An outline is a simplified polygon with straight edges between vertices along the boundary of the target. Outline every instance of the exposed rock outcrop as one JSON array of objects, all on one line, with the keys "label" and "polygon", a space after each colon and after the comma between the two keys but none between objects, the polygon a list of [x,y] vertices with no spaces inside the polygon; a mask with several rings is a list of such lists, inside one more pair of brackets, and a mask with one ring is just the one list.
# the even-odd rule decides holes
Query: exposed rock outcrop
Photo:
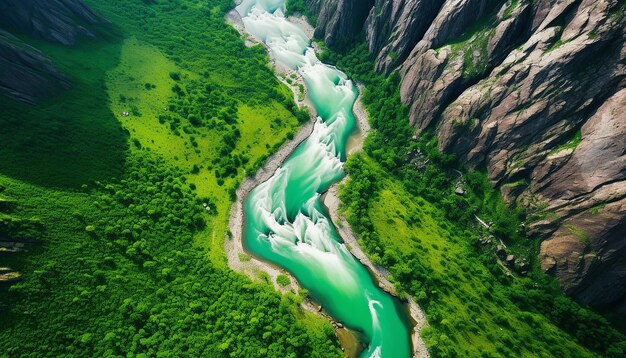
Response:
[{"label": "exposed rock outcrop", "polygon": [[315,37],[323,39],[330,46],[344,44],[353,39],[361,32],[364,23],[369,13],[369,9],[373,6],[375,0],[305,0],[311,9],[319,14],[317,20],[317,26],[315,32]]},{"label": "exposed rock outcrop", "polygon": [[5,236],[0,233],[0,255],[5,254],[11,254],[28,251],[28,247],[36,243],[36,241],[31,239],[19,238],[12,238]]},{"label": "exposed rock outcrop", "polygon": [[[546,239],[541,246],[542,267],[556,275],[567,292],[586,304],[605,309],[626,303],[626,224],[626,122],[623,113],[626,102],[626,37],[624,15],[616,11],[617,2],[601,1],[583,1],[578,3],[566,2],[553,6],[541,22],[535,19],[530,25],[539,24],[522,46],[512,51],[485,79],[466,89],[448,105],[438,120],[437,130],[442,150],[457,154],[470,168],[485,165],[491,180],[499,184],[524,179],[530,183],[523,197],[533,199],[525,202],[547,203],[543,210],[553,213],[553,220],[536,222],[532,226],[533,230]],[[580,140],[575,136],[580,129]]]},{"label": "exposed rock outcrop", "polygon": [[[387,73],[397,69],[402,76],[401,98],[410,108],[410,121],[418,131],[433,130],[439,138],[440,149],[455,154],[469,168],[486,167],[493,184],[502,187],[507,199],[551,215],[530,225],[532,232],[544,238],[541,250],[542,267],[557,276],[565,290],[585,304],[626,313],[626,118],[626,2],[619,0],[509,0],[504,2],[485,0],[376,0],[375,5],[361,4],[370,12],[363,25],[364,34],[379,71]],[[330,5],[343,2],[317,0],[320,12]],[[339,38],[347,34],[339,25],[332,36]],[[336,17],[344,14],[335,10]]]},{"label": "exposed rock outcrop", "polygon": [[[528,6],[520,5],[508,14],[501,10],[491,21],[489,13],[493,13],[498,8],[488,8],[483,1],[473,0],[456,3],[446,2],[423,39],[418,43],[400,69],[403,78],[401,93],[403,101],[411,106],[410,120],[419,130],[423,130],[433,124],[448,103],[460,95],[462,91],[477,81],[475,79],[504,58],[512,47],[518,45],[515,41],[523,31],[521,27],[528,15]],[[462,20],[465,16],[473,17],[475,21],[486,17],[485,24],[475,29],[473,33],[460,37],[468,23],[457,19],[459,15]],[[453,10],[455,5],[460,6],[457,11]],[[494,23],[500,24],[493,30]],[[471,16],[478,12],[477,17]]]},{"label": "exposed rock outcrop", "polygon": [[[52,66],[49,59],[37,50],[22,43],[21,46],[15,45],[3,40],[3,36],[0,35],[0,80],[0,91],[10,98],[27,103],[33,103],[40,99],[49,97],[63,90],[69,89],[71,85],[68,79]],[[13,43],[20,43],[16,38]]]},{"label": "exposed rock outcrop", "polygon": [[421,40],[445,2],[434,0],[430,1],[410,0],[395,0],[391,1],[377,0],[375,6],[370,11],[366,26],[367,41],[371,52],[377,54],[377,69],[382,72],[387,73],[403,62],[417,43]]},{"label": "exposed rock outcrop", "polygon": [[558,213],[564,222],[541,245],[542,268],[557,273],[565,290],[578,297],[584,303],[604,307],[616,305],[626,308],[626,191],[626,121],[624,115],[626,111],[626,89],[622,89],[607,100],[582,126],[582,142],[573,150],[567,150],[561,155],[548,156],[533,172],[533,189],[541,199],[549,203],[548,209]]},{"label": "exposed rock outcrop", "polygon": [[54,95],[71,87],[70,81],[54,67],[46,56],[36,49],[26,44],[12,34],[23,34],[37,37],[64,45],[74,45],[82,38],[94,38],[98,32],[95,27],[106,22],[79,0],[5,0],[0,3],[0,92],[12,99],[32,104],[40,100]]},{"label": "exposed rock outcrop", "polygon": [[105,22],[80,0],[5,0],[0,3],[0,28],[9,31],[33,35],[43,39],[67,45],[74,45],[81,37],[88,38],[93,38],[97,35],[92,25]]},{"label": "exposed rock outcrop", "polygon": [[17,282],[21,279],[21,275],[17,272],[11,270],[10,268],[6,267],[0,267],[0,285],[4,284],[9,285]]}]

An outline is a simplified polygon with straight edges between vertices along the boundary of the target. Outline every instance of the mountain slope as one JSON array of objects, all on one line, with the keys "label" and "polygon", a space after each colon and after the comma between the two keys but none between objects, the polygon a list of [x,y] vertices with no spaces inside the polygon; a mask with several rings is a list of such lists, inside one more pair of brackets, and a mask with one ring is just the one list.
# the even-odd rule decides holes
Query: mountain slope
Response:
[{"label": "mountain slope", "polygon": [[[229,0],[90,0],[85,2],[113,24],[113,37],[96,31],[101,25],[89,26],[71,14],[73,25],[61,29],[90,28],[97,39],[83,38],[79,30],[74,46],[41,37],[27,28],[10,30],[14,37],[5,40],[12,45],[33,52],[31,45],[72,82],[72,89],[36,99],[34,105],[0,97],[0,312],[0,356],[157,356],[338,356],[342,355],[331,325],[324,318],[299,308],[303,298],[290,293],[281,297],[261,274],[257,283],[227,268],[224,250],[229,213],[239,181],[255,170],[299,128],[298,118],[310,119],[294,104],[292,92],[275,78],[262,47],[246,47],[238,32],[223,21],[232,4]],[[27,1],[23,3],[38,4],[55,23],[63,23],[66,5],[79,1]],[[17,4],[1,16],[18,18]],[[25,252],[14,249],[26,241]]]},{"label": "mountain slope", "polygon": [[80,39],[95,38],[99,32],[98,26],[107,22],[78,0],[56,0],[52,1],[32,0],[8,0],[0,3],[0,78],[0,92],[13,99],[32,104],[71,88],[70,80],[58,70],[52,66],[50,59],[33,47],[26,44],[13,35],[19,35],[33,37],[68,46],[75,45]]},{"label": "mountain slope", "polygon": [[[620,111],[625,102],[626,72],[626,3],[615,0],[586,1],[465,0],[449,1],[413,0],[378,1],[369,8],[369,15],[361,24],[370,52],[375,57],[377,70],[387,74],[395,70],[401,74],[401,98],[410,107],[410,121],[418,132],[431,131],[438,136],[440,150],[454,154],[468,169],[485,168],[493,185],[498,186],[509,201],[523,204],[531,212],[527,233],[542,237],[541,254],[542,268],[556,276],[567,293],[596,308],[626,314],[626,202],[626,159],[623,117]],[[355,38],[360,31],[340,25],[345,21],[319,22],[317,32],[332,43],[342,43]],[[324,13],[331,9],[349,9],[357,4],[355,0],[309,1]],[[341,16],[342,11],[334,10],[335,16]]]},{"label": "mountain slope", "polygon": [[22,43],[10,34],[0,30],[0,72],[0,91],[10,98],[24,102],[31,103],[42,98],[48,97],[65,89],[69,89],[71,85],[69,81],[65,76],[52,66],[49,59],[36,49]]},{"label": "mountain slope", "polygon": [[11,31],[34,36],[42,39],[67,45],[74,45],[82,38],[96,38],[97,32],[95,25],[107,22],[79,0],[4,0],[0,6],[0,28]]}]

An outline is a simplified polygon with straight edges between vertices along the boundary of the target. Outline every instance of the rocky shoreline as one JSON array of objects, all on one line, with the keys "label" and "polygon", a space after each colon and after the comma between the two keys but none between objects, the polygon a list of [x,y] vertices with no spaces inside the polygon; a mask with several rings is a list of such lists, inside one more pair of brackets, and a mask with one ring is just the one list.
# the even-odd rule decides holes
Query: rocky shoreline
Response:
[{"label": "rocky shoreline", "polygon": [[[224,246],[229,266],[236,271],[245,274],[254,280],[262,280],[263,272],[268,274],[275,289],[283,293],[293,290],[298,293],[299,286],[293,276],[284,270],[274,265],[257,259],[246,252],[243,247],[243,225],[244,221],[243,204],[249,193],[256,187],[271,178],[276,171],[297,147],[301,143],[312,133],[316,119],[315,109],[304,93],[304,99],[300,99],[300,85],[304,86],[304,81],[299,73],[285,66],[280,66],[274,59],[270,58],[270,65],[276,70],[279,81],[289,87],[294,94],[294,101],[299,107],[306,106],[311,114],[311,120],[301,127],[291,140],[284,143],[278,151],[269,157],[264,165],[257,171],[253,177],[248,177],[241,183],[236,192],[237,199],[230,208],[229,227],[230,233],[226,235]],[[227,14],[226,21],[232,26],[244,37],[246,45],[263,44],[245,31],[241,17],[234,9]],[[279,274],[285,274],[290,278],[291,284],[286,286],[281,286],[276,283],[276,279]],[[296,75],[292,83],[286,82],[285,78],[289,78],[292,74]],[[310,307],[304,307],[315,312],[319,312],[311,303]]]},{"label": "rocky shoreline", "polygon": [[[244,274],[256,281],[264,281],[269,277],[270,282],[276,290],[282,293],[292,292],[299,293],[300,287],[298,281],[286,270],[248,254],[243,247],[243,227],[244,221],[243,206],[246,198],[254,188],[271,178],[277,170],[292,153],[312,132],[316,120],[315,109],[304,92],[304,98],[300,100],[300,86],[305,84],[299,73],[279,64],[270,57],[270,63],[277,73],[279,81],[288,86],[294,94],[294,101],[299,107],[307,106],[312,115],[311,120],[302,127],[292,139],[283,144],[279,150],[268,158],[266,162],[256,173],[254,177],[247,177],[241,184],[236,192],[237,199],[231,207],[229,221],[229,232],[224,239],[224,247],[229,267],[236,271]],[[301,305],[304,310],[317,314],[329,321],[334,328],[346,357],[356,358],[361,349],[356,333],[346,328],[323,311],[323,307],[316,305],[309,300],[305,300]],[[226,20],[245,37],[246,45],[261,43],[246,33],[238,13],[233,10],[228,15]],[[290,278],[290,285],[282,286],[277,283],[277,277],[282,274]],[[296,23],[303,27],[307,35],[311,35],[313,29],[304,25],[308,25],[304,19],[299,19]],[[290,78],[292,73],[297,75],[292,79],[293,83],[288,83],[284,78]],[[367,117],[363,117],[362,122],[367,123]],[[294,17],[290,17],[290,21],[294,21]],[[361,113],[365,113],[364,108]]]},{"label": "rocky shoreline", "polygon": [[[380,288],[392,295],[398,297],[393,285],[387,278],[391,274],[383,268],[372,263],[360,246],[355,235],[351,229],[345,217],[339,213],[339,186],[348,179],[347,175],[343,180],[332,185],[324,195],[324,204],[328,210],[330,218],[349,251],[363,264],[374,277]],[[407,300],[407,313],[411,318],[413,326],[413,331],[411,337],[414,358],[429,357],[428,350],[420,335],[422,330],[428,325],[424,312],[410,296]]]},{"label": "rocky shoreline", "polygon": [[[304,92],[304,99],[300,99],[300,85],[304,85],[303,79],[297,72],[282,66],[270,57],[270,63],[277,72],[279,80],[290,88],[294,94],[294,99],[298,106],[307,106],[312,114],[312,119],[300,129],[293,139],[287,142],[267,160],[266,164],[258,170],[254,177],[249,177],[244,180],[236,191],[237,199],[231,208],[229,223],[230,233],[226,236],[224,247],[229,265],[233,270],[245,274],[254,280],[263,280],[263,275],[268,274],[274,288],[283,293],[291,291],[298,293],[300,288],[296,279],[288,272],[276,266],[258,259],[248,254],[243,247],[243,227],[244,219],[243,208],[245,200],[251,191],[256,187],[271,178],[275,172],[292,153],[312,132],[315,122],[315,110]],[[346,182],[347,176],[341,181],[332,185],[322,199],[330,214],[330,218],[347,248],[370,272],[383,290],[397,297],[395,289],[388,279],[389,273],[381,267],[375,266],[364,253],[345,218],[338,213],[339,205],[338,190],[340,183]],[[325,313],[322,307],[306,301],[301,305],[304,309],[321,315],[330,321],[335,329],[347,357],[357,357],[359,350],[356,335]],[[429,353],[420,335],[422,329],[428,325],[424,313],[411,297],[407,303],[407,311],[414,324],[412,336],[413,357],[428,357]],[[359,131],[351,136],[347,144],[347,154],[349,155],[362,150],[364,140],[370,129],[368,117],[359,95],[353,107],[353,112]],[[246,33],[240,15],[234,10],[227,15],[227,21],[245,37],[246,44],[251,45],[261,42]],[[313,35],[313,29],[304,18],[291,16],[289,20],[303,28],[308,37]],[[280,273],[290,277],[291,284],[284,286],[277,284],[276,279]],[[289,83],[284,79],[291,77],[294,83]],[[362,84],[357,84],[361,94],[363,90]]]},{"label": "rocky shoreline", "polygon": [[[334,183],[323,196],[323,203],[328,210],[330,218],[337,231],[347,248],[355,258],[359,260],[369,271],[374,277],[380,288],[392,295],[398,297],[393,285],[387,278],[391,274],[382,267],[374,265],[361,248],[355,235],[346,219],[339,211],[340,202],[339,195],[339,187],[349,178],[347,176],[339,182]],[[407,301],[408,313],[412,320],[413,330],[411,338],[413,350],[413,357],[418,358],[429,357],[428,350],[420,335],[422,330],[427,326],[427,322],[424,312],[410,296]],[[348,143],[347,153],[352,154],[362,150],[364,140],[369,132],[370,128],[366,110],[361,101],[361,94],[354,105],[353,110],[358,127],[359,133],[352,136]],[[362,93],[364,88],[360,83],[358,92]]]}]

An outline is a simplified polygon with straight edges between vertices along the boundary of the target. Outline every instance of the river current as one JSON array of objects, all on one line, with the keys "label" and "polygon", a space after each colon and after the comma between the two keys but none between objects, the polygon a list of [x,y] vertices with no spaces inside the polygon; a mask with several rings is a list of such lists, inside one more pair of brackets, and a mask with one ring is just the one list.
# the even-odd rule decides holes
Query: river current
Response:
[{"label": "river current", "polygon": [[247,32],[265,43],[274,59],[300,73],[304,80],[308,96],[318,115],[312,134],[298,147],[269,180],[261,184],[250,193],[244,205],[244,247],[250,253],[289,271],[330,316],[357,333],[360,341],[366,345],[360,356],[401,358],[411,356],[410,330],[405,311],[397,300],[379,288],[369,272],[348,250],[337,233],[320,198],[327,189],[345,175],[342,164],[346,156],[346,144],[350,135],[355,133],[356,123],[352,109],[358,94],[357,88],[341,71],[318,60],[308,38],[300,27],[288,21],[284,15],[284,0],[244,0],[236,9],[242,17]]}]

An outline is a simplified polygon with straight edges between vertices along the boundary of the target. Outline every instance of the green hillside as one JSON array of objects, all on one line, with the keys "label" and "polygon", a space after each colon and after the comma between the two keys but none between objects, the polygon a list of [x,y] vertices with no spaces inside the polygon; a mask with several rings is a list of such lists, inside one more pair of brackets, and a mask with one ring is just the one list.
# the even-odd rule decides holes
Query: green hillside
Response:
[{"label": "green hillside", "polygon": [[21,36],[52,59],[53,64],[73,80],[73,89],[34,107],[5,99],[1,100],[0,128],[11,128],[0,132],[0,185],[7,187],[0,197],[17,202],[14,207],[0,214],[0,233],[12,237],[36,239],[26,252],[6,256],[8,265],[20,272],[24,280],[0,292],[1,312],[0,351],[7,355],[146,356],[255,356],[324,356],[340,354],[332,327],[320,317],[301,311],[300,298],[290,294],[281,296],[266,284],[255,283],[227,268],[222,247],[235,188],[244,176],[255,171],[268,155],[296,131],[305,115],[293,104],[291,92],[276,80],[262,46],[245,47],[240,35],[223,20],[232,5],[229,0],[189,1],[94,0],[87,3],[111,22],[104,37],[71,48]]}]

